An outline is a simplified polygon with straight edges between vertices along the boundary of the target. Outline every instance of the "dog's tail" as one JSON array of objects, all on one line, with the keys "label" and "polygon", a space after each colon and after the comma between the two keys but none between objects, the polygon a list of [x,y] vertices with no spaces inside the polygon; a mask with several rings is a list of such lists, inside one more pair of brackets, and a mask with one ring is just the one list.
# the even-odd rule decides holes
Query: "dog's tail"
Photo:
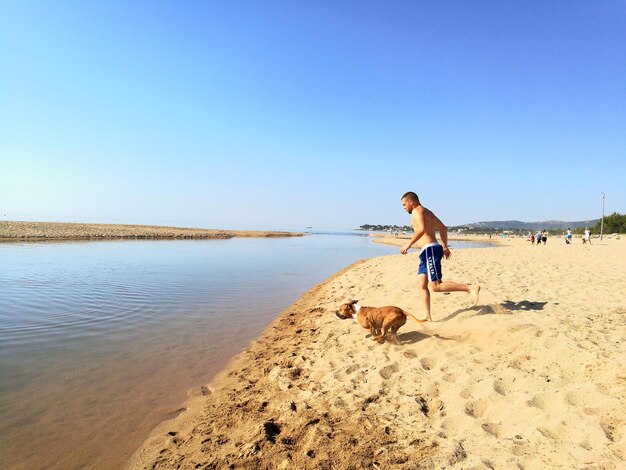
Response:
[{"label": "dog's tail", "polygon": [[420,323],[426,322],[429,320],[425,319],[419,319],[414,316],[410,313],[403,310],[402,312],[406,315],[405,316],[412,318],[415,322]]}]

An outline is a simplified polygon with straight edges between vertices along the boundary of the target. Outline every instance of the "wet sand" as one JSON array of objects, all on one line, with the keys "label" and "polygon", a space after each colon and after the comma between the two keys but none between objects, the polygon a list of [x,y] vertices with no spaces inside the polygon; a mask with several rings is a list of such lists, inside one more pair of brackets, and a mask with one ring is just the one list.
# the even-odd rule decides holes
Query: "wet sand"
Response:
[{"label": "wet sand", "polygon": [[516,238],[501,247],[455,251],[444,266],[444,279],[482,284],[479,306],[472,307],[467,293],[431,294],[433,323],[416,324],[410,320],[399,332],[400,345],[372,342],[367,331],[351,320],[341,320],[333,314],[341,304],[355,298],[364,306],[396,305],[422,318],[416,291],[417,251],[357,262],[314,288],[276,318],[261,337],[240,354],[207,385],[191,391],[184,413],[158,426],[129,461],[128,468],[364,468],[624,468],[626,456],[626,351],[623,344],[626,337],[626,241],[618,240],[568,245],[554,236],[546,246],[535,246]]},{"label": "wet sand", "polygon": [[[448,234],[448,240],[451,246],[454,241],[460,241],[475,242],[497,244],[508,244],[512,240],[519,237],[507,237],[483,235],[464,234],[458,235],[454,235]],[[410,234],[404,235],[401,234],[396,237],[388,234],[372,234],[371,236],[374,242],[392,245],[401,246],[408,242],[411,238]]]},{"label": "wet sand", "polygon": [[0,221],[0,241],[21,241],[103,239],[226,239],[236,237],[280,237],[303,236],[304,233],[273,231],[239,231],[187,228],[143,225],[97,224],[60,223],[48,222],[26,222]]}]

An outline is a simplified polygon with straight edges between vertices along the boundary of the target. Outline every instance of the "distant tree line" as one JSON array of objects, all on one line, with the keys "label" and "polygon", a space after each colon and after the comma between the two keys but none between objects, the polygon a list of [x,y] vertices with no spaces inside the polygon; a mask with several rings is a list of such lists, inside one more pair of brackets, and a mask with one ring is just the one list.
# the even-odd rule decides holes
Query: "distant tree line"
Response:
[{"label": "distant tree line", "polygon": [[[626,214],[622,214],[616,212],[604,218],[604,227],[603,234],[620,233],[626,233]],[[380,225],[366,224],[360,226],[360,229],[371,231],[405,231],[409,232],[413,231],[412,227],[407,225],[402,226],[392,225]],[[499,234],[504,230],[500,228],[492,228],[484,227],[472,229],[468,229],[463,227],[449,227],[449,231],[452,232],[461,228],[463,233]],[[535,232],[544,228],[538,227],[532,230],[524,228],[516,229],[507,229],[508,232],[518,235],[525,235],[530,231]],[[569,227],[561,227],[559,228],[550,228],[549,232],[553,234],[558,234],[565,233]],[[592,234],[599,235],[601,228],[601,221],[598,221],[594,226],[590,228]],[[584,235],[585,227],[573,228],[571,233]]]},{"label": "distant tree line", "polygon": [[375,231],[413,231],[412,227],[406,225],[402,226],[392,225],[378,225],[367,224],[359,226],[361,230]]},{"label": "distant tree line", "polygon": [[[626,233],[626,214],[621,214],[615,211],[613,214],[604,217],[604,223],[603,232],[604,234],[621,233]],[[600,219],[594,226],[590,227],[589,226],[591,234],[600,235],[602,222]],[[572,233],[577,234],[584,234],[585,229],[584,227],[580,227],[572,230]]]},{"label": "distant tree line", "polygon": [[[614,213],[604,218],[604,225],[603,232],[604,234],[619,233],[626,233],[626,214],[621,214],[615,211]],[[601,222],[598,222],[591,230],[593,234],[599,234],[601,229]]]}]

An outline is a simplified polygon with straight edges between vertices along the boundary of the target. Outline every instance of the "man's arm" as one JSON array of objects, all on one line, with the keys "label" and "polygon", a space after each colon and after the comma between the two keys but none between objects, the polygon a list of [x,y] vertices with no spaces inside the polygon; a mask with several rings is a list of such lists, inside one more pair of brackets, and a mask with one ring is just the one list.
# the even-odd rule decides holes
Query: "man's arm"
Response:
[{"label": "man's arm", "polygon": [[410,241],[400,249],[401,254],[407,254],[407,253],[411,246],[415,243],[423,236],[425,232],[424,217],[422,212],[416,210],[412,215],[412,225],[414,230],[414,234]]},{"label": "man's arm", "polygon": [[447,245],[448,239],[447,227],[435,216],[435,227],[439,232],[441,243],[443,250],[445,258],[448,259],[451,253]]},{"label": "man's arm", "polygon": [[421,234],[416,232],[409,242],[400,249],[401,254],[407,254],[408,251],[413,244],[419,240],[419,239],[423,233],[423,230]]}]

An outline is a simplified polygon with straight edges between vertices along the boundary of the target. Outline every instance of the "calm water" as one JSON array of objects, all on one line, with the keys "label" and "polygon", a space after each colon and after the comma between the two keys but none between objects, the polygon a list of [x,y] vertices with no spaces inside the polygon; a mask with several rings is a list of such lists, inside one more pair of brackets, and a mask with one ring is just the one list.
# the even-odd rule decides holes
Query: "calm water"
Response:
[{"label": "calm water", "polygon": [[[205,383],[305,291],[350,263],[364,258],[398,253],[399,248],[373,243],[367,236],[319,234],[301,238],[164,241],[127,241],[0,244],[0,468],[120,468],[157,423],[176,414],[189,389]],[[482,246],[477,244],[455,242],[456,248]]]}]

